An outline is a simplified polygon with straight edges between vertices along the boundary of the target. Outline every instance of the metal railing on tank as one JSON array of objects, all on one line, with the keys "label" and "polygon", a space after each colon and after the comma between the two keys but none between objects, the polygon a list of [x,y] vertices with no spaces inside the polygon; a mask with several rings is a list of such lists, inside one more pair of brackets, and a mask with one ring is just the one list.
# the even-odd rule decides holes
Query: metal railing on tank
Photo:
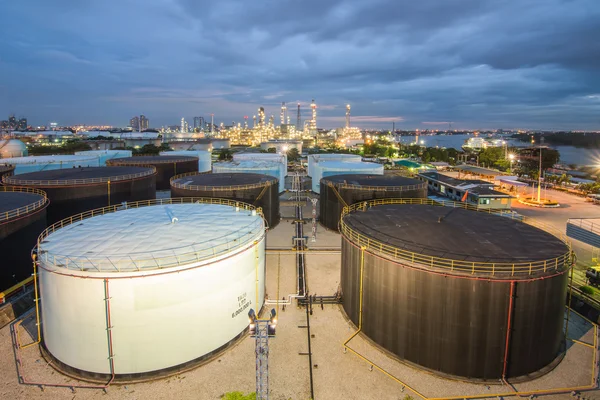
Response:
[{"label": "metal railing on tank", "polygon": [[269,180],[257,183],[251,184],[229,185],[194,185],[175,182],[177,180],[185,177],[192,176],[209,174],[213,172],[207,171],[209,172],[191,172],[178,175],[175,176],[170,179],[170,183],[171,187],[195,191],[226,191],[241,190],[261,188],[270,186],[275,184],[278,179],[274,177],[269,176]]},{"label": "metal railing on tank", "polygon": [[[387,198],[359,202],[343,208],[340,221],[340,232],[360,248],[376,252],[392,259],[410,263],[428,268],[445,270],[457,273],[512,276],[519,275],[530,275],[552,271],[562,271],[571,267],[572,261],[571,244],[566,235],[550,226],[523,216],[515,217],[514,213],[485,209],[481,209],[467,203],[447,201],[436,201],[428,199],[397,199]],[[503,262],[485,262],[460,260],[431,256],[401,249],[366,236],[356,231],[344,222],[344,217],[350,213],[360,211],[365,211],[371,207],[383,205],[404,205],[402,204],[425,205],[458,208],[478,212],[500,215],[538,228],[558,238],[568,247],[568,251],[557,257],[529,262],[519,262],[515,263]]]},{"label": "metal railing on tank", "polygon": [[27,193],[39,195],[42,199],[30,204],[11,210],[0,213],[0,222],[4,221],[27,214],[40,208],[46,205],[48,202],[47,194],[43,191],[35,188],[6,186],[0,186],[0,192],[4,192]]},{"label": "metal railing on tank", "polygon": [[[401,186],[374,186],[355,184],[343,182],[334,182],[328,181],[328,186],[337,188],[338,189],[349,189],[371,191],[394,191],[398,192],[414,190],[418,190],[428,188],[426,183]],[[322,179],[327,180],[327,177]]]},{"label": "metal railing on tank", "polygon": [[[187,197],[180,198],[156,199],[125,203],[88,211],[62,220],[50,226],[39,235],[36,248],[39,260],[48,265],[53,265],[72,270],[106,272],[132,272],[145,271],[178,266],[204,261],[242,248],[256,241],[258,237],[264,236],[265,221],[262,208],[234,200],[217,198]],[[202,243],[207,246],[201,248],[195,244],[182,247],[162,250],[160,252],[171,252],[172,254],[156,257],[151,255],[151,251],[144,253],[146,256],[134,257],[130,255],[120,255],[116,256],[106,255],[96,258],[92,256],[81,256],[55,255],[43,249],[43,241],[51,234],[63,228],[83,220],[124,210],[158,205],[193,204],[199,204],[222,205],[231,207],[236,211],[243,210],[257,213],[260,218],[248,225],[241,228],[236,232],[225,237],[226,243],[215,244],[213,240]]]},{"label": "metal railing on tank", "polygon": [[19,175],[4,178],[3,183],[11,185],[24,185],[47,186],[70,186],[114,182],[130,180],[150,176],[156,173],[156,168],[153,166],[147,166],[149,170],[133,174],[128,174],[94,178],[72,179],[67,179],[63,180],[59,179],[55,180],[23,180],[19,179]]},{"label": "metal railing on tank", "polygon": [[[160,156],[156,154],[146,154],[144,155],[134,155],[131,157],[119,158],[115,158],[107,160],[106,163],[109,166],[143,166],[149,164],[168,164],[182,162],[187,162],[192,161],[191,159],[199,160],[199,157],[193,155],[185,156],[178,155],[174,156]],[[144,157],[153,157],[153,160],[141,160]],[[141,159],[136,161],[135,158],[139,158]],[[170,157],[179,157],[174,159]]]}]

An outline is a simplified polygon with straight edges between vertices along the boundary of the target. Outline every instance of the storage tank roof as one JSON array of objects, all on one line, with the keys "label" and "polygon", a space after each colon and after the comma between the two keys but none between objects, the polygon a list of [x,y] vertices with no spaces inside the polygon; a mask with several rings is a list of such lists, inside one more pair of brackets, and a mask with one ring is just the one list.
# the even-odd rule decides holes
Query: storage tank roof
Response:
[{"label": "storage tank roof", "polygon": [[319,162],[318,167],[321,169],[329,169],[350,170],[348,171],[354,170],[383,169],[383,165],[381,164],[366,162],[355,162],[333,161],[322,161],[324,162]]},{"label": "storage tank roof", "polygon": [[157,155],[155,156],[140,156],[120,158],[110,160],[106,161],[112,165],[125,164],[141,164],[139,165],[148,164],[172,163],[179,162],[198,161],[198,157],[190,155],[191,156],[179,156],[181,155],[165,156]]},{"label": "storage tank roof", "polygon": [[151,175],[155,173],[155,168],[151,167],[121,166],[114,166],[110,167],[87,167],[40,171],[11,176],[4,179],[5,184],[18,185],[85,185],[93,183],[113,182],[138,178]]},{"label": "storage tank roof", "polygon": [[192,186],[201,186],[205,188],[223,188],[223,190],[228,189],[234,186],[263,185],[268,182],[274,183],[278,179],[269,175],[249,173],[212,173],[210,174],[193,174],[177,178],[172,181],[172,184],[185,189],[196,190],[203,190],[200,188],[195,188]]},{"label": "storage tank roof", "polygon": [[196,203],[170,204],[160,204],[137,208],[131,208],[88,218],[52,231],[52,227],[47,230],[50,234],[45,238],[43,233],[38,253],[46,266],[76,270],[98,272],[130,272],[188,265],[212,260],[236,251],[253,243],[264,235],[264,222],[261,216],[255,212],[231,206],[222,204],[202,204]]},{"label": "storage tank roof", "polygon": [[19,217],[37,210],[48,203],[45,194],[38,190],[32,190],[24,188],[20,188],[0,187],[0,223],[16,217]]},{"label": "storage tank roof", "polygon": [[358,174],[344,174],[340,175],[334,175],[327,177],[321,179],[333,183],[337,186],[356,186],[357,188],[362,187],[395,187],[416,185],[422,187],[426,187],[427,183],[414,179],[396,175],[380,175]]},{"label": "storage tank roof", "polygon": [[64,162],[70,162],[85,161],[96,160],[98,156],[92,155],[47,155],[45,156],[40,156],[18,157],[4,159],[0,159],[0,164],[52,164]]},{"label": "storage tank roof", "polygon": [[88,150],[84,151],[81,151],[75,152],[75,155],[93,155],[114,154],[131,154],[131,150]]},{"label": "storage tank roof", "polygon": [[393,204],[370,207],[366,212],[354,212],[344,216],[341,222],[353,231],[391,247],[416,254],[460,261],[495,263],[520,263],[559,258],[569,253],[569,248],[558,238],[549,233],[522,222],[496,215],[457,208],[428,205]]},{"label": "storage tank roof", "polygon": [[245,160],[241,161],[237,161],[218,163],[212,165],[217,168],[222,167],[222,168],[241,169],[261,169],[268,168],[275,169],[279,170],[281,167],[281,163],[272,161],[262,160]]}]

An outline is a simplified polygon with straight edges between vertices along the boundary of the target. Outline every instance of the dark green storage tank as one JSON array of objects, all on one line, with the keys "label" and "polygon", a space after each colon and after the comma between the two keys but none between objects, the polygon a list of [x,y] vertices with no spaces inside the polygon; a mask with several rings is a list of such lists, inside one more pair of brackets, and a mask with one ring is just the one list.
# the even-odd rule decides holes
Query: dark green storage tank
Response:
[{"label": "dark green storage tank", "polygon": [[[563,325],[568,273],[571,263],[570,249],[561,239],[523,222],[488,213],[434,205],[426,200],[424,205],[394,204],[358,208],[341,217],[342,265],[341,282],[344,310],[355,325],[361,326],[362,333],[401,360],[440,374],[476,380],[497,381],[503,377],[518,380],[532,379],[551,369],[565,355]],[[362,321],[360,319],[362,281]]]}]

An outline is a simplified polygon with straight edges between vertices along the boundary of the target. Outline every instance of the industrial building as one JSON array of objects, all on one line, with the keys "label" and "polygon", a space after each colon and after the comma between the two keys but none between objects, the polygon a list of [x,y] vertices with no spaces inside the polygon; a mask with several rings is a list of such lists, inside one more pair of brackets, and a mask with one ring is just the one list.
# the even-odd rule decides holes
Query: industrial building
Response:
[{"label": "industrial building", "polygon": [[93,379],[135,380],[170,374],[200,363],[242,337],[248,327],[248,310],[261,310],[265,295],[265,226],[263,218],[254,207],[233,201],[213,199],[208,203],[192,202],[188,199],[172,199],[165,201],[130,203],[120,208],[111,207],[93,216],[86,214],[75,216],[72,223],[48,229],[40,236],[36,250],[39,258],[39,281],[41,297],[42,347],[45,356],[52,360],[55,367],[66,372]]},{"label": "industrial building", "polygon": [[117,158],[124,158],[132,156],[132,150],[90,150],[88,151],[83,151],[75,152],[74,155],[91,156],[95,156],[99,158],[99,166],[106,166],[106,161]]},{"label": "industrial building", "polygon": [[241,173],[260,174],[272,176],[278,179],[279,185],[278,191],[282,193],[285,189],[285,177],[287,173],[287,168],[284,173],[281,162],[266,161],[260,160],[244,160],[240,161],[226,162],[213,163],[213,172],[218,173]]},{"label": "industrial building", "polygon": [[320,193],[320,179],[334,175],[351,174],[383,175],[384,169],[382,164],[367,162],[352,162],[330,161],[324,161],[313,164],[312,191],[316,193]]},{"label": "industrial building", "polygon": [[171,198],[187,197],[224,198],[244,202],[261,208],[269,228],[274,228],[280,221],[279,209],[279,183],[277,178],[268,175],[247,173],[222,173],[204,174],[193,173],[176,176],[171,179]]},{"label": "industrial building", "polygon": [[97,156],[87,155],[50,155],[48,156],[41,156],[19,157],[0,159],[0,165],[5,164],[10,164],[15,165],[14,175],[38,171],[73,168],[80,167],[99,167],[99,159]]},{"label": "industrial building", "polygon": [[560,360],[565,350],[563,323],[568,274],[571,264],[570,246],[563,235],[556,236],[523,222],[481,211],[466,210],[467,205],[458,202],[451,207],[440,206],[427,199],[418,204],[410,200],[388,200],[354,204],[342,218],[340,225],[342,237],[342,276],[343,307],[349,318],[374,342],[403,361],[440,374],[470,379],[496,381],[509,378],[513,381],[532,379],[553,368]]},{"label": "industrial building", "polygon": [[379,175],[345,174],[329,176],[320,180],[320,214],[319,219],[322,225],[328,229],[337,231],[343,208],[361,201],[389,198],[427,198],[427,184],[418,180],[398,175]]},{"label": "industrial building", "polygon": [[476,179],[470,180],[457,179],[437,172],[422,172],[417,175],[417,178],[427,183],[429,191],[437,195],[445,196],[451,200],[458,201],[465,201],[478,207],[484,209],[488,209],[507,210],[511,208],[511,195],[493,189],[494,184],[490,182]]},{"label": "industrial building", "polygon": [[206,172],[211,171],[212,167],[212,163],[211,152],[206,150],[180,150],[178,151],[168,151],[160,152],[160,156],[192,156],[198,158],[198,172]]},{"label": "industrial building", "polygon": [[0,272],[0,292],[31,276],[33,269],[31,251],[35,244],[38,236],[46,227],[46,209],[49,203],[45,193],[40,190],[25,188],[0,187],[0,249],[2,256]]},{"label": "industrial building", "polygon": [[198,171],[199,160],[198,157],[188,156],[160,156],[137,156],[126,158],[120,158],[106,161],[108,166],[123,166],[152,167],[156,169],[156,190],[170,190],[170,179],[174,176],[179,174]]},{"label": "industrial building", "polygon": [[25,187],[40,189],[46,193],[50,203],[47,212],[48,223],[52,224],[75,214],[124,202],[154,199],[156,195],[156,169],[152,167],[126,166],[114,166],[112,167],[96,167],[41,171],[22,174],[4,178],[3,183],[8,186]]}]

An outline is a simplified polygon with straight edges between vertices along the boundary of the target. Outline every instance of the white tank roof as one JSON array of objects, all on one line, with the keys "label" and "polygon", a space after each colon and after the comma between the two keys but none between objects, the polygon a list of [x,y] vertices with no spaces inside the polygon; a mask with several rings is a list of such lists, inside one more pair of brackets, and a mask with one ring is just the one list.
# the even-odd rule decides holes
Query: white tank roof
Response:
[{"label": "white tank roof", "polygon": [[272,161],[262,160],[245,160],[241,161],[237,161],[217,163],[213,164],[213,168],[218,169],[242,169],[246,170],[255,169],[268,169],[279,170],[281,163]]},{"label": "white tank roof", "polygon": [[8,163],[13,164],[54,164],[64,162],[72,162],[96,160],[98,156],[92,155],[87,156],[81,155],[47,155],[45,156],[40,156],[18,157],[11,158],[5,159],[0,159],[0,164]]},{"label": "white tank roof", "polygon": [[132,156],[132,151],[130,150],[87,150],[85,151],[78,151],[73,154],[77,155],[81,155],[85,156],[88,155],[92,156],[109,155],[115,155],[128,154],[128,156]]},{"label": "white tank roof", "polygon": [[39,248],[40,259],[44,260],[45,265],[60,269],[68,268],[73,270],[110,273],[129,272],[187,265],[213,259],[254,243],[264,235],[264,220],[256,212],[225,205],[211,204],[186,203],[182,204],[162,204],[138,208],[132,208],[89,218],[56,230],[43,240]]},{"label": "white tank roof", "polygon": [[347,170],[352,171],[361,170],[380,169],[384,169],[382,164],[367,162],[354,162],[332,161],[325,161],[323,162],[319,162],[318,167],[324,170],[341,170],[345,171]]}]

